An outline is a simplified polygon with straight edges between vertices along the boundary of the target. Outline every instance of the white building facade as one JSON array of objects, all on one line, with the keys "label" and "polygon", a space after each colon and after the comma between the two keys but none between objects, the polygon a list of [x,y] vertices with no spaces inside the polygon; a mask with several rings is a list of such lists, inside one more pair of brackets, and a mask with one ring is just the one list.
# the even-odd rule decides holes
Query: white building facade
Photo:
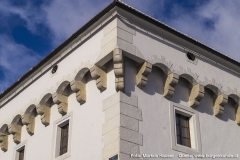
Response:
[{"label": "white building facade", "polygon": [[210,155],[223,156],[232,156],[232,159],[239,159],[240,155],[240,108],[239,89],[240,63],[157,21],[121,2],[114,1],[51,53],[18,81],[0,95],[0,160],[64,160],[108,160],[153,159],[162,159],[165,155],[169,159],[195,159],[193,158],[179,158],[183,156]]}]

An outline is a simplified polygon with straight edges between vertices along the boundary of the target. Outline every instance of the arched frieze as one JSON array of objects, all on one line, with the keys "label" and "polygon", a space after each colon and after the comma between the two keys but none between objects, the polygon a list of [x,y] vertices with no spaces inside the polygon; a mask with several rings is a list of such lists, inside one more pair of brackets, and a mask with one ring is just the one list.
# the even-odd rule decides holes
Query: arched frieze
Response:
[{"label": "arched frieze", "polygon": [[180,69],[176,71],[179,76],[179,77],[183,78],[188,81],[190,85],[189,88],[190,88],[189,103],[190,107],[195,108],[199,106],[201,100],[203,99],[205,92],[204,86],[200,83],[199,79],[199,75],[198,74],[193,72],[190,68],[184,69],[184,68],[180,66],[179,68]]},{"label": "arched frieze", "polygon": [[221,116],[224,112],[224,106],[227,104],[228,100],[228,96],[224,93],[222,89],[222,85],[217,83],[216,82],[214,79],[210,80],[209,81],[206,77],[205,80],[203,83],[205,86],[205,88],[207,88],[213,92],[214,93],[213,97],[214,101],[214,107],[213,105],[214,115],[217,116]]},{"label": "arched frieze", "polygon": [[175,89],[174,89],[178,82],[179,78],[178,74],[174,73],[173,64],[170,62],[168,62],[164,59],[166,58],[162,56],[159,58],[158,56],[154,55],[151,59],[148,60],[149,62],[163,71],[165,75],[164,90],[163,96],[168,99],[170,99],[174,94]]},{"label": "arched frieze", "polygon": [[21,115],[16,115],[9,126],[8,125],[8,129],[9,133],[13,135],[13,139],[14,143],[19,144],[21,141],[21,135],[23,123],[22,122]]},{"label": "arched frieze", "polygon": [[77,74],[74,80],[70,82],[70,84],[72,91],[76,93],[76,97],[77,101],[81,104],[84,104],[86,101],[86,88],[87,78],[86,76],[89,71],[90,73],[90,69],[88,68],[82,68]]},{"label": "arched frieze", "polygon": [[52,96],[53,102],[58,105],[58,112],[63,115],[65,115],[67,113],[68,107],[68,97],[72,92],[70,85],[70,82],[69,81],[65,81],[61,83],[57,90]]},{"label": "arched frieze", "polygon": [[240,94],[238,93],[236,88],[232,89],[228,88],[227,92],[226,90],[226,94],[227,94],[229,98],[233,99],[233,100],[235,103],[237,107],[236,108],[236,122],[239,126],[240,124]]},{"label": "arched frieze", "polygon": [[107,89],[107,75],[106,70],[96,65],[94,65],[90,70],[92,78],[96,80],[96,84],[98,89],[101,91],[103,91]]},{"label": "arched frieze", "polygon": [[22,116],[22,122],[25,126],[26,125],[27,132],[31,135],[35,134],[34,133],[35,123],[35,118],[37,115],[37,113],[36,106],[32,104],[33,105],[31,105],[27,108],[25,112]]},{"label": "arched frieze", "polygon": [[2,151],[6,152],[8,149],[8,134],[9,136],[8,126],[9,125],[5,124],[0,128],[0,146]]},{"label": "arched frieze", "polygon": [[46,126],[50,124],[51,107],[54,103],[53,102],[52,95],[53,94],[49,93],[45,95],[44,95],[42,99],[40,101],[36,108],[38,114],[41,115],[41,120],[42,124]]},{"label": "arched frieze", "polygon": [[123,51],[119,48],[117,48],[113,50],[113,61],[114,67],[115,81],[115,85],[116,91],[120,91],[124,92],[125,83],[124,80],[124,62]]}]

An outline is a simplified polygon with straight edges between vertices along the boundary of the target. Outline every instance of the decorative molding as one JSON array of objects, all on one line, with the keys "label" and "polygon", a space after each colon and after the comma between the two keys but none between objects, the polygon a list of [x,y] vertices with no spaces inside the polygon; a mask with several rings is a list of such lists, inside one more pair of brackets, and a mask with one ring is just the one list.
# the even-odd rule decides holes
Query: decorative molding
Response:
[{"label": "decorative molding", "polygon": [[139,67],[138,74],[136,76],[136,85],[140,88],[144,88],[146,85],[148,80],[147,76],[151,73],[152,69],[152,64],[146,61]]},{"label": "decorative molding", "polygon": [[107,74],[105,70],[101,68],[96,65],[94,65],[90,70],[92,78],[96,80],[96,84],[98,89],[101,91],[103,91],[107,89]]},{"label": "decorative molding", "polygon": [[152,66],[156,66],[162,69],[165,74],[168,75],[174,72],[173,65],[171,62],[168,62],[166,61],[164,56],[162,56],[159,58],[158,56],[154,55],[153,55],[151,59],[147,60],[149,62],[152,64],[154,65]]},{"label": "decorative molding", "polygon": [[8,127],[9,133],[13,135],[13,139],[14,143],[19,144],[21,141],[21,132],[23,124],[21,119],[21,115],[17,115],[17,117],[16,115],[12,122]]},{"label": "decorative molding", "polygon": [[228,100],[228,96],[224,94],[219,95],[217,96],[215,101],[214,105],[213,109],[214,107],[214,115],[217,116],[221,116],[223,114],[224,110],[224,106],[227,104]]},{"label": "decorative molding", "polygon": [[177,74],[173,73],[172,73],[168,75],[166,79],[164,87],[164,91],[163,96],[168,99],[170,99],[174,94],[175,89],[173,88],[177,85],[179,78],[179,76]]},{"label": "decorative molding", "polygon": [[210,89],[211,90],[217,95],[223,94],[224,92],[222,88],[224,87],[219,83],[218,84],[214,78],[211,79],[213,80],[210,80],[206,77],[204,77],[204,81],[202,81],[202,83],[205,87]]},{"label": "decorative molding", "polygon": [[41,120],[42,124],[46,126],[50,124],[50,117],[51,111],[51,107],[53,104],[52,95],[49,93],[47,94],[42,98],[40,102],[37,106],[36,108],[37,110],[37,112],[40,116],[41,114]]},{"label": "decorative molding", "polygon": [[9,134],[8,130],[8,126],[9,125],[5,124],[0,128],[0,146],[2,151],[6,152],[8,149],[8,136]]},{"label": "decorative molding", "polygon": [[184,78],[188,81],[189,81],[192,86],[193,86],[200,83],[199,78],[198,80],[199,76],[197,73],[192,72],[190,68],[185,69],[181,66],[178,68],[180,69],[175,72],[180,76],[178,77],[182,77]]},{"label": "decorative molding", "polygon": [[36,107],[35,105],[30,105],[27,109],[25,113],[23,114],[21,118],[22,118],[22,122],[25,126],[26,125],[27,132],[31,135],[35,134],[34,133],[35,123],[35,118],[37,114]]},{"label": "decorative molding", "polygon": [[205,92],[204,86],[200,84],[196,84],[198,85],[194,85],[191,90],[189,99],[190,107],[195,108],[199,106],[200,102],[204,96]]},{"label": "decorative molding", "polygon": [[115,50],[114,48],[113,55],[113,60],[114,68],[115,78],[116,76],[115,81],[115,83],[116,91],[120,91],[124,92],[125,83],[124,80],[124,62],[122,50],[118,48],[116,48]]},{"label": "decorative molding", "polygon": [[86,84],[82,82],[77,80],[74,80],[70,82],[70,84],[72,91],[76,93],[76,99],[80,104],[84,104],[86,101]]}]

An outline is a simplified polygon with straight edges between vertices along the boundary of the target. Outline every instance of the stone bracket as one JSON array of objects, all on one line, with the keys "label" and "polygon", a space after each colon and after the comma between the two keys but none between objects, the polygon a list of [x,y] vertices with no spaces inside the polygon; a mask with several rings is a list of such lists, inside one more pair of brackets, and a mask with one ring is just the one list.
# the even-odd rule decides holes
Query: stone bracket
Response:
[{"label": "stone bracket", "polygon": [[113,60],[114,68],[115,78],[116,76],[115,81],[115,85],[116,91],[120,91],[124,92],[125,85],[123,84],[125,83],[124,80],[124,63],[122,50],[118,48],[116,48],[115,50],[114,48],[113,55]]},{"label": "stone bracket", "polygon": [[41,104],[37,105],[36,109],[38,114],[41,115],[41,120],[42,124],[46,126],[50,124],[50,106],[45,105]]},{"label": "stone bracket", "polygon": [[191,90],[189,99],[190,107],[195,108],[199,106],[200,102],[204,96],[205,92],[204,86],[200,84],[197,84],[193,86]]},{"label": "stone bracket", "polygon": [[175,89],[173,88],[177,85],[179,78],[179,76],[177,74],[173,73],[172,73],[168,75],[165,82],[164,88],[164,92],[163,96],[168,99],[170,99],[174,94]]},{"label": "stone bracket", "polygon": [[21,141],[21,132],[22,126],[21,126],[14,124],[10,124],[8,127],[9,133],[13,135],[13,139],[14,143],[19,144]]},{"label": "stone bracket", "polygon": [[90,70],[92,78],[96,80],[96,82],[97,88],[101,91],[102,91],[106,90],[107,86],[107,74],[105,70],[95,65],[90,69]]},{"label": "stone bracket", "polygon": [[81,104],[84,104],[86,101],[86,84],[82,82],[77,80],[74,80],[70,82],[70,84],[72,91],[76,93],[76,97],[77,101]]},{"label": "stone bracket", "polygon": [[26,125],[27,132],[31,135],[35,134],[34,133],[35,123],[35,117],[30,115],[25,114],[20,118],[22,119],[22,123],[25,125]]},{"label": "stone bracket", "polygon": [[141,67],[139,69],[138,74],[136,76],[136,85],[140,88],[142,89],[143,88],[146,86],[148,80],[147,76],[151,73],[152,69],[152,64],[146,61],[141,65]]},{"label": "stone bracket", "polygon": [[224,110],[224,106],[227,104],[228,100],[228,96],[224,94],[219,95],[217,96],[215,101],[214,105],[213,109],[214,107],[214,115],[217,116],[221,116],[223,114]]},{"label": "stone bracket", "polygon": [[0,135],[0,146],[2,151],[6,152],[8,149],[8,135]]},{"label": "stone bracket", "polygon": [[68,97],[62,94],[56,92],[56,93],[53,94],[52,97],[54,104],[58,104],[58,112],[63,115],[67,114],[68,106]]},{"label": "stone bracket", "polygon": [[240,103],[239,103],[237,108],[236,111],[236,122],[240,127],[240,104],[239,106]]}]

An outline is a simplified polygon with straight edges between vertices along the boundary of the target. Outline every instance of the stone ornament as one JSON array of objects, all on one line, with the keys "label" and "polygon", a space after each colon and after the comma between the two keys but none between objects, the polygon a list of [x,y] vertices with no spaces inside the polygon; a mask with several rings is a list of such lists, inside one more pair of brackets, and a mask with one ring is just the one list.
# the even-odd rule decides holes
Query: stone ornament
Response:
[{"label": "stone ornament", "polygon": [[214,109],[214,115],[217,116],[221,116],[223,114],[224,110],[224,106],[227,104],[228,100],[228,96],[224,94],[220,94],[222,95],[218,95],[216,98],[213,109]]},{"label": "stone ornament", "polygon": [[71,93],[72,91],[70,85],[71,84],[67,81],[63,81],[65,82],[61,83],[57,90],[57,92],[52,95],[53,102],[58,105],[58,112],[63,115],[67,114],[68,106],[68,97]]},{"label": "stone ornament", "polygon": [[41,120],[42,124],[46,126],[50,124],[51,107],[53,104],[52,95],[49,93],[45,95],[41,100],[39,104],[40,105],[37,105],[36,109],[38,114],[41,115]]},{"label": "stone ornament", "polygon": [[152,69],[152,64],[149,64],[151,63],[145,61],[140,67],[136,76],[136,85],[140,88],[142,89],[143,88],[146,86],[148,80],[147,76],[151,73]]},{"label": "stone ornament", "polygon": [[176,73],[172,73],[168,75],[167,78],[165,82],[164,88],[164,92],[163,96],[168,99],[170,99],[174,94],[175,89],[173,88],[177,85],[179,78],[179,77]]},{"label": "stone ornament", "polygon": [[76,99],[80,104],[84,104],[86,101],[86,84],[82,82],[77,80],[74,80],[70,82],[70,84],[72,91],[76,93]]},{"label": "stone ornament", "polygon": [[21,132],[23,124],[21,119],[21,115],[17,115],[17,117],[16,115],[12,122],[8,127],[8,129],[9,133],[13,135],[13,139],[14,143],[19,144],[21,141]]},{"label": "stone ornament", "polygon": [[113,55],[113,60],[114,68],[115,78],[116,76],[115,81],[115,85],[116,91],[120,91],[124,92],[124,85],[125,87],[124,82],[125,84],[124,79],[124,62],[122,50],[118,48],[116,48],[115,50],[114,48]]},{"label": "stone ornament", "polygon": [[6,152],[8,149],[8,136],[9,134],[8,130],[8,126],[9,125],[5,124],[0,128],[0,146],[2,151]]},{"label": "stone ornament", "polygon": [[101,91],[103,91],[107,89],[107,75],[105,70],[101,68],[96,65],[94,65],[90,70],[92,78],[96,80],[96,84],[98,89]]},{"label": "stone ornament", "polygon": [[204,86],[200,84],[196,84],[198,85],[194,85],[191,90],[189,100],[190,107],[195,108],[199,106],[200,102],[204,96],[205,92]]},{"label": "stone ornament", "polygon": [[24,114],[21,118],[22,118],[22,122],[25,126],[26,125],[27,132],[31,135],[35,134],[34,133],[35,123],[35,118],[37,114],[36,107],[35,105],[30,105],[27,109],[25,113]]}]

